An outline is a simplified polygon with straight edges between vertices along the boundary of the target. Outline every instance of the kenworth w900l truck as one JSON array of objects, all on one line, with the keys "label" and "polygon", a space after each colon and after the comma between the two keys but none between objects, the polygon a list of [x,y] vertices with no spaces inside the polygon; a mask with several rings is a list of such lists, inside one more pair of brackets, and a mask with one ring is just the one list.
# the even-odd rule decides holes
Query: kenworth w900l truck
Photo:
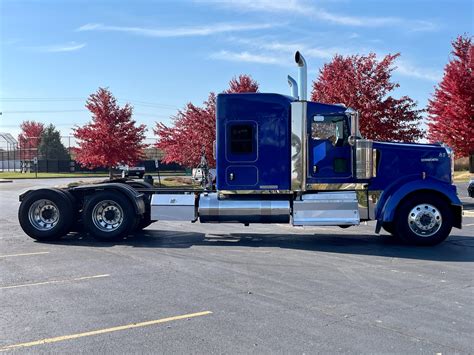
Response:
[{"label": "kenworth w900l truck", "polygon": [[379,233],[381,228],[405,241],[420,245],[434,245],[446,239],[453,227],[461,228],[462,206],[452,181],[453,155],[449,148],[436,144],[414,144],[378,142],[362,138],[359,132],[358,112],[340,105],[333,105],[307,101],[307,68],[303,56],[297,51],[295,60],[299,68],[299,82],[288,76],[292,96],[268,93],[220,94],[217,99],[216,126],[216,183],[201,189],[162,189],[139,181],[112,181],[63,189],[43,189],[28,191],[20,196],[19,220],[24,232],[38,240],[56,240],[81,225],[88,233],[101,240],[116,240],[145,227],[155,221],[185,221],[205,223],[287,223],[296,226],[338,226],[345,227],[359,225],[361,221],[376,220],[375,232]]}]

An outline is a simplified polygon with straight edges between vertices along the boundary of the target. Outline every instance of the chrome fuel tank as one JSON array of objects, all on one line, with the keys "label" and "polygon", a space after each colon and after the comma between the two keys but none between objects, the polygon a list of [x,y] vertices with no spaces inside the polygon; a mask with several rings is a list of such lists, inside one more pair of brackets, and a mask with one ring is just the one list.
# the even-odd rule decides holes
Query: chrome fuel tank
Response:
[{"label": "chrome fuel tank", "polygon": [[232,199],[224,198],[220,200],[217,193],[201,193],[199,201],[199,219],[201,223],[221,223],[225,222],[230,223],[289,223],[290,217],[290,202],[287,200],[266,200]]}]

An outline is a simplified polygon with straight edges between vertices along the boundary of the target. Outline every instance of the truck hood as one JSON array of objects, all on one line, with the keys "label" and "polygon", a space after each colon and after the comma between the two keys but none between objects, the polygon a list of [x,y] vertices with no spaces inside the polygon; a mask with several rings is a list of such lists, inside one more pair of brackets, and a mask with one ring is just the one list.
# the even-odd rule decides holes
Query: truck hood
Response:
[{"label": "truck hood", "polygon": [[374,179],[374,185],[385,185],[402,177],[412,176],[415,178],[430,178],[451,184],[451,157],[447,148],[437,144],[400,143],[378,142],[374,142],[373,147],[376,151],[376,161],[377,175]]}]

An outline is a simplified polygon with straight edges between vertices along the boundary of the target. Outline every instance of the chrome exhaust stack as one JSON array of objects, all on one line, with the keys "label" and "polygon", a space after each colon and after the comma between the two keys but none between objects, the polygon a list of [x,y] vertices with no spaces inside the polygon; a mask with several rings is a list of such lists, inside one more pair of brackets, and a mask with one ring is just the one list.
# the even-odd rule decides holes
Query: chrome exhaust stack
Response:
[{"label": "chrome exhaust stack", "polygon": [[298,76],[299,82],[299,100],[303,101],[307,101],[307,67],[306,62],[304,58],[298,50],[295,54],[295,61],[297,64],[299,68]]},{"label": "chrome exhaust stack", "polygon": [[294,98],[298,99],[298,85],[295,79],[289,75],[288,75],[287,79],[290,87],[291,92],[291,96],[296,97]]}]

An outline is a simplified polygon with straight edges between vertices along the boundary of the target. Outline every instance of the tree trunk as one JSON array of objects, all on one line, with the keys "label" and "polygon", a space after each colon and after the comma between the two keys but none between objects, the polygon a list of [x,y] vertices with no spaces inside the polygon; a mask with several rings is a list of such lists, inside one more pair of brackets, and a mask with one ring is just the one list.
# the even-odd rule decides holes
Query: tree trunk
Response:
[{"label": "tree trunk", "polygon": [[112,180],[113,176],[113,174],[112,169],[113,171],[112,167],[109,167],[109,180]]}]

